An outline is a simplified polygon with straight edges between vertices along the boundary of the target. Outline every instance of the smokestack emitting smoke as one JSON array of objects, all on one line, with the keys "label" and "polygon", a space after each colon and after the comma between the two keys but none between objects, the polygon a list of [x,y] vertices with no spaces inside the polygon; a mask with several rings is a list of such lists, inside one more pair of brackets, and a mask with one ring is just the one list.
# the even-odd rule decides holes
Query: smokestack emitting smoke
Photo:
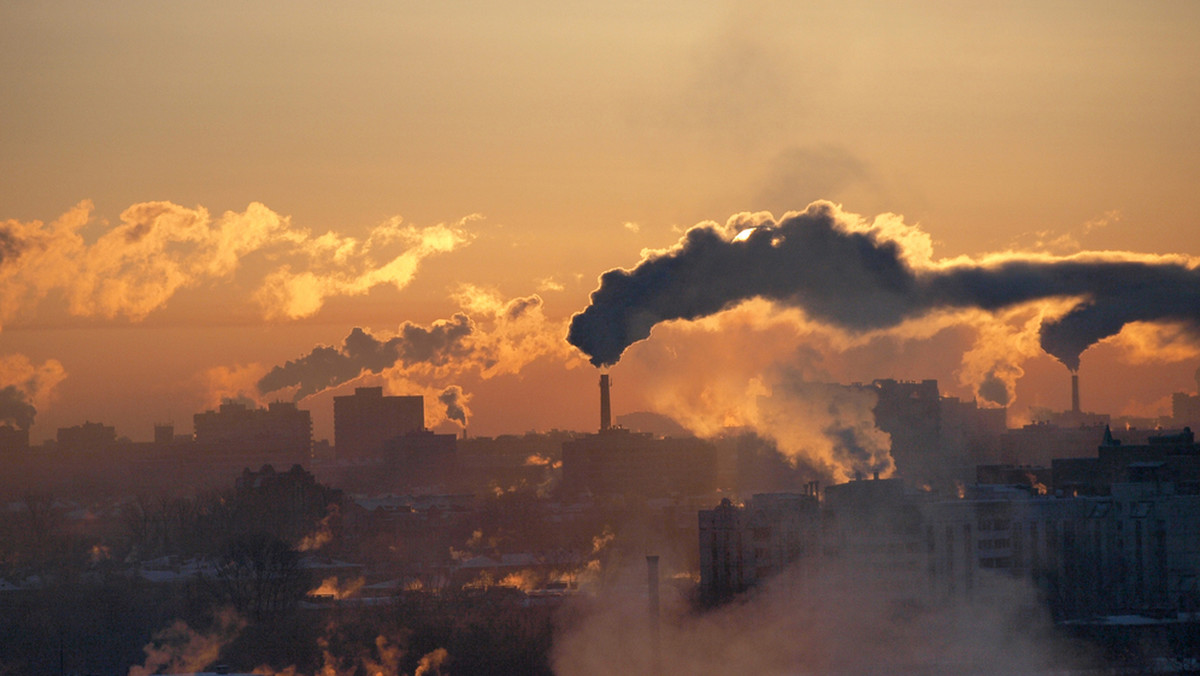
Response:
[{"label": "smokestack emitting smoke", "polygon": [[600,431],[610,430],[611,424],[610,385],[609,375],[603,372],[600,376],[599,386],[600,388]]},{"label": "smokestack emitting smoke", "polygon": [[1078,373],[1073,371],[1071,374],[1071,410],[1075,413],[1080,413],[1081,410],[1080,405]]},{"label": "smokestack emitting smoke", "polygon": [[929,236],[886,215],[869,224],[827,202],[814,202],[803,212],[789,214],[777,222],[761,214],[735,216],[723,227],[711,222],[691,228],[674,248],[649,254],[633,270],[615,269],[604,272],[587,308],[572,318],[567,341],[584,351],[596,367],[615,364],[629,345],[646,338],[657,323],[678,319],[692,320],[719,313],[755,296],[803,310],[810,318],[858,332],[887,328],[940,309],[974,308],[992,312],[1031,301],[1055,298],[1080,298],[1079,303],[1061,317],[1041,324],[1041,347],[1075,372],[1082,352],[1097,341],[1120,332],[1125,324],[1137,321],[1177,321],[1195,332],[1200,326],[1200,275],[1195,262],[1183,257],[1097,252],[1066,256],[1006,254],[971,260],[932,261]]}]

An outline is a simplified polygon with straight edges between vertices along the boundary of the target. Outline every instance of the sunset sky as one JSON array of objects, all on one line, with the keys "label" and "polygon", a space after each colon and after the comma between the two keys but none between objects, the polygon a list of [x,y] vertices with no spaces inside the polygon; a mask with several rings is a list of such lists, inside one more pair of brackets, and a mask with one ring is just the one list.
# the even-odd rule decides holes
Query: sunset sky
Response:
[{"label": "sunset sky", "polygon": [[[597,427],[596,370],[565,338],[571,315],[585,309],[602,273],[674,245],[690,226],[746,213],[802,211],[816,199],[838,203],[843,221],[885,231],[942,261],[1018,253],[1060,257],[1083,252],[1150,253],[1192,267],[1200,258],[1200,3],[1190,2],[824,2],[371,2],[66,2],[16,0],[0,4],[0,386],[36,406],[33,441],[52,438],[59,427],[100,420],[135,440],[149,439],[156,421],[190,432],[192,415],[235,395],[265,402],[296,397],[314,416],[316,438],[332,437],[332,396],[379,384],[393,394],[425,394],[428,423],[450,432],[438,395],[457,385],[465,395],[472,434]],[[1035,408],[1068,406],[1068,370],[1035,345],[1039,321],[1065,313],[1072,301],[1056,299],[990,314],[927,317],[866,335],[826,326],[796,309],[757,300],[704,320],[662,324],[611,368],[615,414],[647,409],[674,416],[700,433],[755,421],[755,402],[795,378],[830,382],[937,378],[944,393],[972,400],[987,374],[1009,383],[1013,425]],[[1082,355],[1083,408],[1115,414],[1168,414],[1170,393],[1195,390],[1200,347],[1191,329],[1169,324],[1132,324]],[[340,347],[355,327],[376,341],[469,326],[453,350],[425,352],[311,394],[291,386],[263,393],[258,380],[321,345]]]}]

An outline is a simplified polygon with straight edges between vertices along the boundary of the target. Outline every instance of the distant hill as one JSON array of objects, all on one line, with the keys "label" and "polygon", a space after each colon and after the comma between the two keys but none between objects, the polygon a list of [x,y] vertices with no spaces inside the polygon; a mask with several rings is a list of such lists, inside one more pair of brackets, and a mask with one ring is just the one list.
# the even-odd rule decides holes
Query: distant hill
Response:
[{"label": "distant hill", "polygon": [[616,420],[618,425],[633,432],[645,432],[656,436],[687,437],[694,436],[693,434],[670,417],[656,413],[641,411],[617,416]]}]

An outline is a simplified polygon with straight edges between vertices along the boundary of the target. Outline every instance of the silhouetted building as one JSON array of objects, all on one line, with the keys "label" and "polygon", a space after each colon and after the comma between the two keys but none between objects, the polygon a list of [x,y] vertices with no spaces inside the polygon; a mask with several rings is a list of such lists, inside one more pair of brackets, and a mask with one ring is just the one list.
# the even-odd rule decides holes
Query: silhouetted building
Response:
[{"label": "silhouetted building", "polygon": [[423,396],[384,396],[382,387],[355,388],[355,394],[334,397],[334,442],[336,454],[341,458],[355,458],[378,457],[383,453],[387,441],[400,436],[424,430],[424,415]]},{"label": "silhouetted building", "polygon": [[408,491],[419,488],[445,488],[454,477],[456,466],[456,434],[437,434],[429,430],[422,430],[387,439],[384,446],[383,457],[385,468],[395,479],[391,489]]},{"label": "silhouetted building", "polygon": [[647,434],[636,434],[620,428],[610,428],[603,432],[564,442],[562,446],[563,493],[570,496],[588,493],[599,496],[624,495],[649,497],[700,495],[714,490],[716,481],[716,451],[712,443],[694,438],[677,439],[671,438],[656,439]]},{"label": "silhouetted building", "polygon": [[[1035,585],[1058,621],[1095,622],[1097,617],[1137,615],[1142,623],[1189,621],[1200,608],[1200,487],[1196,480],[1200,450],[1189,431],[1149,439],[1149,443],[1127,446],[1107,435],[1097,457],[1068,459],[1054,462],[1055,491],[1047,494],[1036,485],[1045,481],[1045,468],[995,466],[979,470],[982,482],[969,489],[964,499],[943,499],[931,493],[907,491],[899,480],[857,481],[826,488],[821,507],[818,546],[805,548],[796,570],[838,575],[847,571],[873,583],[892,600],[932,601],[1011,594],[1006,578],[1024,579]],[[700,512],[701,593],[717,599],[763,580],[746,565],[755,556],[750,527],[752,500],[743,508],[725,501],[717,509]],[[809,506],[790,505],[780,512],[763,511],[755,527],[776,527],[808,517]],[[1085,486],[1095,494],[1077,496],[1059,489],[1060,484]],[[1011,481],[1024,472],[1031,477],[1023,481]],[[791,574],[803,584],[807,576]]]},{"label": "silhouetted building", "polygon": [[874,411],[876,428],[891,435],[891,452],[898,469],[912,482],[927,481],[939,474],[942,427],[941,400],[936,379],[911,382],[884,379],[874,381],[870,387],[877,393],[877,402]]},{"label": "silhouetted building", "polygon": [[165,445],[174,443],[175,439],[174,426],[170,424],[156,424],[154,427],[154,444]]},{"label": "silhouetted building", "polygon": [[979,465],[976,469],[976,485],[1018,486],[1032,491],[1036,494],[1044,494],[1048,493],[1053,482],[1051,469],[1043,466],[1021,465],[1009,465],[998,464],[994,465]]},{"label": "silhouetted building", "polygon": [[801,566],[796,571],[802,573],[803,559],[815,562],[820,543],[821,516],[816,483],[810,483],[806,493],[782,493],[756,494],[741,507],[734,506],[730,499],[723,499],[715,509],[699,511],[699,544],[701,584],[705,602],[721,601],[745,590],[793,565]]},{"label": "silhouetted building", "polygon": [[20,459],[27,455],[30,447],[28,429],[6,425],[0,425],[0,458],[11,459]]},{"label": "silhouetted building", "polygon": [[870,577],[871,581],[884,587],[901,588],[909,584],[924,562],[925,544],[919,503],[932,495],[910,493],[901,479],[873,479],[855,481],[826,487],[822,505],[823,532],[822,555],[834,565]]},{"label": "silhouetted building", "polygon": [[1002,436],[999,462],[1004,464],[1049,466],[1055,459],[1093,457],[1104,436],[1105,425],[1073,426],[1062,426],[1047,422],[1026,424],[1023,428],[1007,430]]},{"label": "silhouetted building", "polygon": [[558,483],[552,479],[561,475],[562,444],[577,437],[577,433],[554,430],[544,433],[529,432],[523,435],[502,435],[495,437],[474,437],[457,440],[457,477],[455,483],[457,490],[480,493],[523,487],[530,488]]},{"label": "silhouetted building", "polygon": [[923,485],[945,492],[972,481],[976,464],[1001,462],[1000,437],[1007,427],[1007,408],[980,408],[974,403],[939,395],[937,380],[907,381],[880,379],[865,387],[875,392],[877,397],[874,413],[876,427],[891,436],[891,454],[900,475],[913,486]]},{"label": "silhouetted building", "polygon": [[[1200,430],[1200,394],[1174,393],[1172,397],[1172,424],[1177,427],[1189,427]],[[1198,368],[1195,375],[1197,382],[1197,391],[1200,392],[1200,368]]]},{"label": "silhouetted building", "polygon": [[215,411],[194,414],[195,443],[198,454],[213,462],[228,462],[245,465],[276,464],[308,464],[311,460],[312,436],[312,423],[310,413],[289,402],[272,402],[267,409],[251,408],[238,402],[226,401]]},{"label": "silhouetted building", "polygon": [[585,494],[597,496],[634,496],[646,498],[674,496],[694,496],[712,492],[716,487],[717,456],[714,444],[694,438],[659,438],[611,426],[610,382],[607,374],[602,374],[600,380],[600,431],[596,434],[584,435],[562,443],[562,492],[569,498]]},{"label": "silhouetted building", "polygon": [[91,454],[102,452],[109,450],[116,444],[116,435],[114,427],[95,422],[86,422],[80,425],[58,429],[56,438],[59,452],[66,455]]}]

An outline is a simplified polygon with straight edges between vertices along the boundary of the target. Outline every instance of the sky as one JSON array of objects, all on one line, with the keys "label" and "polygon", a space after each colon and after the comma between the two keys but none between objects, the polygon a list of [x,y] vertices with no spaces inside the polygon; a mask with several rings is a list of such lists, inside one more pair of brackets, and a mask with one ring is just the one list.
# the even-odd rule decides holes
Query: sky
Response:
[{"label": "sky", "polygon": [[[504,3],[63,2],[14,0],[0,5],[0,396],[34,406],[33,440],[52,438],[57,428],[97,420],[136,440],[150,439],[155,422],[190,432],[192,415],[231,397],[292,401],[313,412],[316,438],[332,437],[332,397],[379,384],[393,394],[426,394],[427,423],[448,432],[445,401],[463,408],[472,435],[597,427],[596,367],[566,339],[570,317],[586,309],[603,273],[669,252],[696,224],[731,236],[748,224],[775,224],[823,199],[838,228],[893,243],[918,270],[1020,257],[1146,260],[1195,269],[1200,169],[1200,6],[1192,2],[774,2],[602,3],[515,1]],[[662,321],[611,365],[614,413],[648,410],[668,414],[703,433],[771,418],[762,402],[803,382],[868,382],[877,378],[938,379],[943,393],[988,405],[1007,401],[1013,424],[1029,418],[1031,407],[1065,408],[1069,402],[1068,369],[1038,347],[1037,329],[1069,312],[1079,297],[1054,296],[988,311],[935,312],[868,329],[823,321],[804,305],[752,296],[702,317]],[[1169,321],[1131,322],[1083,352],[1079,367],[1084,409],[1115,414],[1165,415],[1172,391],[1195,392],[1200,350],[1192,325],[1176,316]]]}]

